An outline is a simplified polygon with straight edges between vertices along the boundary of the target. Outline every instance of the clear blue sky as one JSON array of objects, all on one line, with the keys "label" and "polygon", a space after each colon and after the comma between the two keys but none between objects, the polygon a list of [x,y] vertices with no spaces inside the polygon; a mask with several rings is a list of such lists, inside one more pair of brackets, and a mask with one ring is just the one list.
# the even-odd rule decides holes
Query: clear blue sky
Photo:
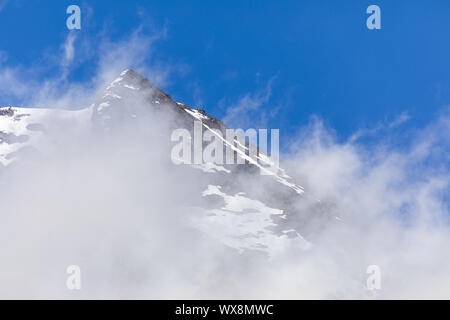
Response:
[{"label": "clear blue sky", "polygon": [[[29,66],[38,63],[42,56],[59,48],[69,32],[66,27],[66,7],[71,4],[80,5],[82,12],[82,25],[81,36],[93,36],[106,31],[111,39],[122,39],[138,27],[144,25],[143,33],[166,28],[167,36],[154,45],[157,60],[186,65],[189,71],[187,75],[176,75],[165,90],[177,100],[195,106],[200,102],[210,114],[220,118],[224,116],[227,103],[237,100],[245,94],[263,91],[272,78],[271,97],[260,107],[266,110],[279,106],[277,115],[268,118],[268,127],[289,131],[306,124],[312,114],[318,115],[344,139],[361,127],[372,127],[383,121],[392,121],[403,112],[407,112],[411,119],[404,125],[410,128],[419,127],[432,120],[441,107],[450,104],[450,1],[446,0],[393,0],[385,1],[379,0],[241,1],[115,1],[11,0],[6,2],[0,13],[0,50],[8,53],[7,65]],[[368,30],[366,26],[366,9],[371,3],[381,7],[382,30]],[[72,80],[88,79],[92,71],[91,62],[87,61],[71,73]],[[13,103],[0,96],[0,105]],[[196,86],[186,85],[187,79]]]}]

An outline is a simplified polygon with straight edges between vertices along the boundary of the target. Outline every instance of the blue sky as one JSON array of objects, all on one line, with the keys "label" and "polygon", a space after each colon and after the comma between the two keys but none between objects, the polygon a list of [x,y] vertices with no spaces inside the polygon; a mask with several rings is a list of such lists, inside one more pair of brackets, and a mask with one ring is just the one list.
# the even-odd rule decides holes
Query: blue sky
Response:
[{"label": "blue sky", "polygon": [[[143,35],[163,34],[153,45],[152,55],[147,58],[177,69],[161,87],[175,98],[191,106],[203,106],[211,115],[225,119],[230,106],[240,106],[246,97],[257,101],[255,114],[245,126],[281,128],[281,136],[286,135],[309,122],[311,115],[317,115],[343,139],[347,139],[358,130],[374,128],[402,122],[396,130],[408,130],[426,126],[450,101],[450,43],[447,39],[450,29],[450,1],[360,1],[211,1],[70,1],[2,0],[0,4],[0,46],[4,66],[21,66],[25,69],[40,66],[46,71],[40,75],[44,78],[60,71],[52,66],[50,56],[58,51],[69,32],[78,32],[75,51],[84,38],[108,37],[111,42],[124,40],[139,27]],[[92,77],[96,52],[92,51],[91,57],[86,57],[70,70],[69,79],[74,82],[83,81]],[[82,30],[70,31],[66,27],[66,9],[71,3],[81,6]],[[377,4],[381,8],[382,30],[368,30],[366,26],[366,8],[371,4]],[[3,94],[0,98],[0,105],[16,104],[15,99]],[[151,72],[144,75],[154,82]]]}]

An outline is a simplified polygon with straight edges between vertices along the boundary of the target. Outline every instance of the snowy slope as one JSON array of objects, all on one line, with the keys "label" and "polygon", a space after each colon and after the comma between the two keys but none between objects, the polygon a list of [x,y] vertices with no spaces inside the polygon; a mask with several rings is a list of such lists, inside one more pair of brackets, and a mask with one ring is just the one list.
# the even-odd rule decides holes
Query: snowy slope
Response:
[{"label": "snowy slope", "polygon": [[61,123],[70,122],[71,126],[75,125],[83,125],[88,124],[91,111],[89,108],[77,111],[59,110],[28,108],[4,107],[0,109],[0,164],[4,166],[11,164],[21,151],[27,148],[36,147],[43,138],[45,139],[45,132],[48,128],[48,124],[53,124],[55,121]]},{"label": "snowy slope", "polygon": [[221,207],[209,210],[199,219],[194,220],[194,225],[204,232],[218,239],[226,245],[236,249],[240,252],[246,249],[266,252],[272,257],[282,252],[288,247],[295,247],[299,249],[305,250],[310,247],[310,243],[303,238],[296,230],[290,229],[282,230],[281,234],[274,233],[270,228],[276,225],[272,219],[273,214],[286,219],[283,210],[269,207],[260,201],[248,198],[244,192],[233,195],[227,194],[221,190],[221,186],[208,185],[208,188],[201,194],[205,197],[215,195],[223,198],[225,204]]}]

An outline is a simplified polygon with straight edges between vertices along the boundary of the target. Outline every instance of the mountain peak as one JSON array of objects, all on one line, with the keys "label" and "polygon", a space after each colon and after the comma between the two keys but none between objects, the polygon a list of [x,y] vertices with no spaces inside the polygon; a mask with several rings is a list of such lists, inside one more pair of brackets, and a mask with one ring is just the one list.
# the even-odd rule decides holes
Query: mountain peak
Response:
[{"label": "mountain peak", "polygon": [[179,112],[180,107],[169,95],[159,88],[138,72],[132,69],[126,69],[120,73],[118,77],[110,83],[97,99],[93,106],[93,114],[92,116],[96,123],[100,123],[102,126],[109,127],[114,122],[120,123],[123,118],[137,118],[140,114],[143,115],[156,110],[170,110]]},{"label": "mountain peak", "polygon": [[140,73],[133,69],[126,69],[120,73],[120,77],[125,78],[136,79],[143,80],[145,79],[146,81],[146,78],[140,74]]},{"label": "mountain peak", "polygon": [[167,103],[174,102],[170,96],[165,92],[158,87],[137,71],[133,69],[127,69],[122,71],[118,77],[113,81],[107,87],[104,93],[107,95],[112,93],[114,94],[118,93],[118,96],[125,95],[133,91],[140,91],[150,90],[152,93],[151,95],[157,99],[161,104],[162,102]]}]

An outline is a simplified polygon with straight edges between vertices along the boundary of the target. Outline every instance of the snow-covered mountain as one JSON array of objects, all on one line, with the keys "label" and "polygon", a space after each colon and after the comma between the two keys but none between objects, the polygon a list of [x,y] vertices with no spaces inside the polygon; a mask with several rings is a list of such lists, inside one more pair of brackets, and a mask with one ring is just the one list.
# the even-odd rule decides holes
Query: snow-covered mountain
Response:
[{"label": "snow-covered mountain", "polygon": [[[308,229],[315,216],[324,214],[320,202],[309,197],[302,187],[295,183],[281,167],[274,172],[261,176],[260,171],[270,164],[270,158],[260,151],[255,160],[247,156],[245,151],[249,147],[233,145],[218,135],[216,129],[225,135],[226,125],[200,109],[195,109],[174,100],[134,70],[125,70],[100,94],[92,105],[84,109],[75,111],[69,110],[39,109],[11,107],[0,108],[0,180],[2,172],[7,172],[8,168],[27,159],[28,154],[46,153],[46,148],[60,148],[63,153],[64,145],[52,143],[54,139],[49,132],[63,132],[69,128],[73,132],[82,132],[100,136],[107,139],[124,130],[123,123],[134,123],[133,128],[147,130],[167,145],[161,152],[167,152],[167,166],[173,170],[182,170],[201,182],[201,189],[195,191],[197,195],[187,201],[175,199],[188,212],[194,213],[188,217],[189,225],[225,245],[241,252],[246,250],[261,251],[273,256],[289,247],[305,251],[310,245]],[[170,140],[170,131],[177,128],[185,128],[192,132],[195,120],[202,121],[203,131],[210,131],[223,141],[224,149],[231,148],[237,157],[246,159],[246,164],[217,164],[209,163],[176,165],[171,163],[168,151],[173,144]],[[146,118],[156,116],[163,120],[160,127],[149,128]],[[304,208],[301,213],[298,208]]]}]

